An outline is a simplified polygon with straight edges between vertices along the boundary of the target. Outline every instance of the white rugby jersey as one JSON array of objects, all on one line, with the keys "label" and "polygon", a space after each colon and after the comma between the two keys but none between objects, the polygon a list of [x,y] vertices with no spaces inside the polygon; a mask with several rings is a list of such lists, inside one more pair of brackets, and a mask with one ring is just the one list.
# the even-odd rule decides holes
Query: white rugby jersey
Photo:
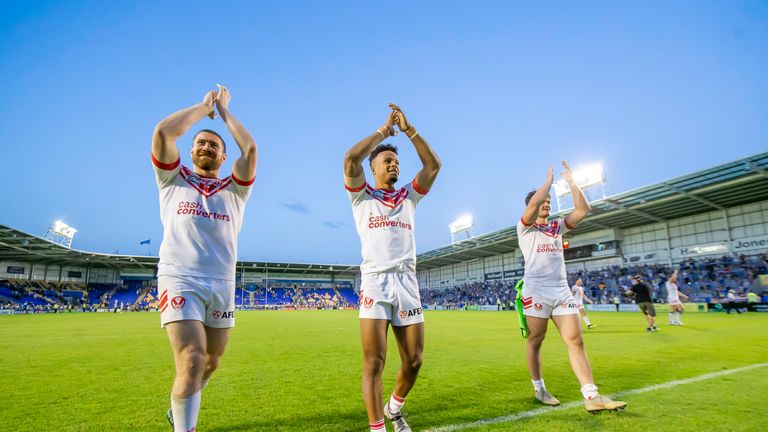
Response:
[{"label": "white rugby jersey", "polygon": [[414,217],[416,204],[429,192],[421,188],[414,181],[402,188],[391,191],[376,189],[366,183],[357,188],[353,189],[345,185],[351,202],[357,231],[361,240],[363,261],[361,267],[361,275],[391,271],[403,265],[404,270],[415,271],[416,265],[415,239],[414,235],[415,221]]},{"label": "white rugby jersey", "polygon": [[571,289],[572,294],[574,298],[577,303],[583,303],[583,297],[582,292],[583,292],[578,285],[574,285]]},{"label": "white rugby jersey", "polygon": [[524,276],[525,284],[534,287],[559,287],[568,289],[566,270],[563,253],[562,236],[572,228],[567,226],[564,218],[557,218],[550,221],[545,225],[540,225],[535,222],[529,225],[524,224],[521,218],[517,225],[517,231],[519,246],[523,253],[525,264]]},{"label": "white rugby jersey", "polygon": [[667,292],[667,297],[668,303],[672,301],[679,301],[678,288],[676,284],[668,281],[665,284]]},{"label": "white rugby jersey", "polygon": [[169,164],[160,163],[152,156],[156,179],[159,190],[161,220],[164,226],[163,237],[159,254],[158,275],[185,275],[234,280],[237,250],[237,237],[241,228],[244,210],[254,179],[243,181],[232,175],[222,179],[204,177],[181,165],[179,160]]}]

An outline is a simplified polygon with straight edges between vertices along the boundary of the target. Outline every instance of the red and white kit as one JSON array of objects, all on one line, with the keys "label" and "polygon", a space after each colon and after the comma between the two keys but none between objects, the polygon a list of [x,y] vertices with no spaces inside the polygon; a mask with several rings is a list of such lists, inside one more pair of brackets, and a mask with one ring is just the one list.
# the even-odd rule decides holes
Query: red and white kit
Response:
[{"label": "red and white kit", "polygon": [[366,183],[355,189],[346,187],[352,206],[357,231],[361,240],[363,261],[361,265],[360,318],[383,319],[390,320],[393,326],[402,326],[419,323],[424,321],[416,274],[416,258],[414,233],[415,225],[414,215],[416,204],[428,193],[413,182],[398,190],[375,189]]},{"label": "red and white kit", "polygon": [[170,164],[164,164],[156,160],[153,155],[152,159],[159,191],[161,219],[164,227],[163,240],[160,248],[158,270],[158,291],[160,300],[161,324],[182,320],[199,320],[209,327],[228,328],[234,326],[234,307],[235,269],[237,249],[237,237],[240,230],[246,204],[254,179],[243,181],[232,175],[222,179],[204,177],[181,165],[180,160]]},{"label": "red and white kit", "polygon": [[518,242],[524,256],[525,266],[523,292],[522,290],[524,315],[542,318],[549,318],[553,315],[579,314],[579,307],[568,286],[562,244],[562,235],[570,230],[563,218],[557,218],[550,221],[545,225],[534,223],[526,226],[521,219],[517,225]]},{"label": "red and white kit", "polygon": [[679,293],[677,284],[672,282],[667,281],[665,284],[667,292],[667,301],[669,305],[673,305],[682,304],[682,303],[679,297]]},{"label": "red and white kit", "polygon": [[571,287],[571,292],[573,296],[575,301],[579,308],[583,308],[583,298],[582,293],[583,287],[582,289],[577,285],[573,285],[575,286]]}]

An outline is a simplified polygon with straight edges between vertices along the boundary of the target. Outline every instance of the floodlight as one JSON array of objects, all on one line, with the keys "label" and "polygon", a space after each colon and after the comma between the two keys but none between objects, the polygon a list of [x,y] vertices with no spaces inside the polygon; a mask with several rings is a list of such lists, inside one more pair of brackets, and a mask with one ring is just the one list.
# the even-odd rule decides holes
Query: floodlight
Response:
[{"label": "floodlight", "polygon": [[[458,218],[453,222],[449,225],[449,229],[451,234],[452,244],[460,240],[467,239],[471,237],[471,230],[474,226],[473,216],[470,214],[468,215],[464,215]],[[463,239],[461,234],[464,234]]]}]

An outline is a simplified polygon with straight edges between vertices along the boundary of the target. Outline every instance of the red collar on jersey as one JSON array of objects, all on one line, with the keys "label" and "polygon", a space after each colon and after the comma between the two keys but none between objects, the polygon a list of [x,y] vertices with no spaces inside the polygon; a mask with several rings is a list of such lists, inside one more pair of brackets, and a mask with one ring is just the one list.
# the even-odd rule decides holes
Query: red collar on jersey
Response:
[{"label": "red collar on jersey", "polygon": [[232,182],[231,175],[223,179],[205,177],[197,174],[190,170],[183,165],[180,170],[180,176],[189,184],[200,193],[206,197],[210,197],[228,186]]},{"label": "red collar on jersey", "polygon": [[383,189],[376,189],[366,183],[366,193],[389,208],[395,208],[401,204],[407,197],[409,193],[405,188],[390,191]]},{"label": "red collar on jersey", "polygon": [[557,220],[554,220],[545,225],[542,225],[534,222],[534,225],[539,231],[548,236],[555,238],[560,234],[561,228]]}]

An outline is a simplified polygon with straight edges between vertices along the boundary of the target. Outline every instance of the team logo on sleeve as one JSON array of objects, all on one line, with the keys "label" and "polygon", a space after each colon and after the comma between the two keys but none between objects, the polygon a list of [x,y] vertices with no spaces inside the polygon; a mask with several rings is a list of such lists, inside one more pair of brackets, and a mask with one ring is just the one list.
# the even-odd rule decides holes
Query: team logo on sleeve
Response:
[{"label": "team logo on sleeve", "polygon": [[185,298],[182,296],[176,296],[171,299],[171,305],[173,309],[177,311],[181,310],[184,306],[186,302]]},{"label": "team logo on sleeve", "polygon": [[365,309],[368,310],[372,307],[373,303],[373,299],[369,297],[365,297],[363,303]]}]

